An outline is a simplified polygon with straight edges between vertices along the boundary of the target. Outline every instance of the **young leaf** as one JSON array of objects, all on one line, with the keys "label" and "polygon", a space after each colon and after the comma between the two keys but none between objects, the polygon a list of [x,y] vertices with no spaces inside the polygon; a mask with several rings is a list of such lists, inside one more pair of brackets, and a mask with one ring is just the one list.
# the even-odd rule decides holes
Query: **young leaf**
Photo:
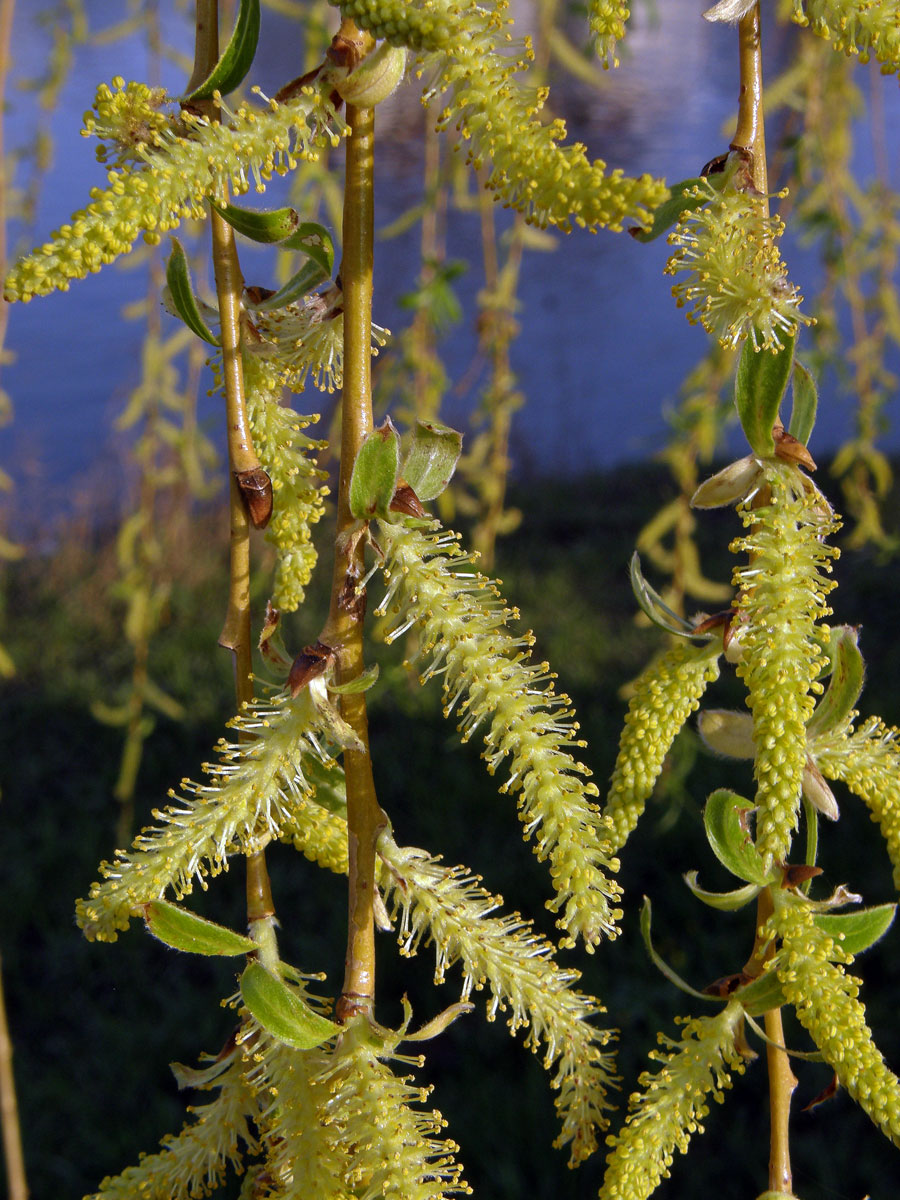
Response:
[{"label": "young leaf", "polygon": [[256,949],[255,944],[250,938],[199,916],[180,906],[163,900],[154,900],[144,906],[144,917],[148,931],[167,945],[178,950],[210,956],[231,956],[248,953]]},{"label": "young leaf", "polygon": [[328,688],[329,693],[344,695],[361,693],[370,689],[377,680],[379,672],[378,664],[373,664],[353,679],[341,685],[329,683]]},{"label": "young leaf", "polygon": [[795,359],[792,381],[792,405],[791,418],[788,432],[800,442],[807,444],[815,423],[818,397],[816,385],[810,373],[799,361]]},{"label": "young leaf", "polygon": [[211,206],[240,234],[253,241],[264,244],[282,243],[297,231],[299,223],[299,216],[295,209],[288,207],[265,211],[249,209],[228,203],[219,204],[211,200]]},{"label": "young leaf", "polygon": [[402,468],[402,477],[413,490],[420,501],[427,502],[437,497],[448,484],[454,472],[462,447],[462,434],[438,422],[427,422],[418,420],[413,433],[413,441]]},{"label": "young leaf", "polygon": [[640,921],[641,932],[645,947],[652,961],[659,971],[675,986],[687,994],[705,1001],[720,999],[707,993],[700,992],[693,988],[662,959],[653,946],[651,935],[651,927],[652,909],[650,899],[645,895]]},{"label": "young leaf", "polygon": [[744,906],[758,895],[761,889],[760,885],[749,883],[743,887],[726,893],[711,892],[701,888],[697,881],[699,873],[695,870],[686,873],[683,877],[685,882],[696,898],[711,907],[725,911],[734,911]]},{"label": "young leaf", "polygon": [[754,807],[750,801],[727,789],[717,789],[708,798],[704,811],[704,822],[709,843],[718,860],[736,876],[756,885],[765,886],[769,879],[747,826],[747,817]]},{"label": "young leaf", "polygon": [[357,456],[352,472],[349,491],[349,502],[352,515],[361,520],[370,520],[374,515],[389,520],[389,507],[395,491],[400,471],[400,437],[389,417],[384,423],[366,438]]},{"label": "young leaf", "polygon": [[175,312],[196,335],[213,346],[219,346],[220,340],[209,329],[204,319],[192,285],[186,254],[179,239],[172,237],[172,250],[166,266],[166,277],[169,294]]},{"label": "young leaf", "polygon": [[629,571],[632,588],[636,599],[640,607],[653,623],[670,633],[680,636],[694,636],[692,625],[668,607],[659,595],[644,578],[641,572],[639,554],[635,551],[630,561]]},{"label": "young leaf", "polygon": [[741,424],[753,453],[761,457],[770,457],[774,454],[775,446],[772,432],[791,373],[795,340],[795,335],[785,336],[782,348],[778,350],[756,350],[751,337],[745,341],[735,377],[735,403]]},{"label": "young leaf", "polygon": [[844,626],[839,629],[832,654],[832,669],[828,689],[822,697],[808,722],[807,731],[809,737],[814,737],[832,730],[849,716],[861,693],[864,681],[864,662],[858,647],[858,629],[848,626]]},{"label": "young leaf", "polygon": [[227,46],[209,76],[197,87],[182,99],[186,102],[210,99],[216,91],[225,96],[238,87],[248,72],[255,56],[260,28],[260,0],[240,0],[240,6],[234,30]]},{"label": "young leaf", "polygon": [[676,223],[683,212],[695,211],[711,201],[712,197],[702,186],[704,181],[699,178],[690,178],[669,186],[670,196],[654,211],[652,223],[649,228],[631,227],[628,231],[633,238],[642,243],[648,243],[658,238]]},{"label": "young leaf", "polygon": [[334,257],[333,239],[327,228],[316,222],[301,222],[296,229],[282,244],[282,248],[301,251],[317,265],[323,273],[323,278],[330,278],[333,269]]},{"label": "young leaf", "polygon": [[303,1001],[287,983],[274,975],[257,961],[251,961],[240,977],[240,990],[245,1005],[260,1026],[280,1041],[296,1049],[309,1050],[321,1045],[340,1032],[340,1026],[317,1013]]},{"label": "young leaf", "polygon": [[786,1002],[778,977],[774,970],[770,970],[734,993],[747,1013],[751,1016],[757,1017],[773,1009],[783,1007]]},{"label": "young leaf", "polygon": [[893,922],[897,904],[884,904],[854,912],[842,914],[822,913],[814,915],[815,924],[831,937],[846,953],[854,957],[869,948],[885,934]]},{"label": "young leaf", "polygon": [[315,261],[307,261],[278,291],[258,302],[248,301],[248,305],[252,310],[264,312],[274,311],[300,301],[329,277]]}]

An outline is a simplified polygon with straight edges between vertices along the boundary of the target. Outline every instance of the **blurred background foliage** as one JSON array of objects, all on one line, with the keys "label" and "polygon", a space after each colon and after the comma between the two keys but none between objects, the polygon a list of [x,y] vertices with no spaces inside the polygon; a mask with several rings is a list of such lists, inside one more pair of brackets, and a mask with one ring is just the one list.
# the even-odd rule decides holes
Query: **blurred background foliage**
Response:
[{"label": "blurred background foliage", "polygon": [[[139,370],[117,392],[116,441],[61,484],[7,461],[0,672],[3,862],[0,935],[30,1182],[36,1197],[80,1194],[180,1123],[183,1103],[165,1064],[218,1046],[229,1027],[207,998],[233,990],[232,967],[175,956],[134,931],[113,952],[83,941],[72,926],[73,897],[84,894],[100,861],[145,821],[171,785],[207,757],[229,713],[231,663],[215,646],[221,623],[227,528],[209,501],[223,480],[215,436],[208,430],[203,355],[159,310],[160,259],[142,251],[142,285],[122,316],[140,326]],[[555,240],[498,211],[454,154],[425,128],[419,181],[399,188],[399,203],[381,231],[388,276],[394,244],[417,263],[411,283],[395,289],[396,336],[379,360],[378,403],[397,417],[469,418],[465,455],[441,516],[464,527],[537,633],[536,656],[548,658],[575,700],[601,787],[613,762],[627,687],[659,640],[635,619],[626,566],[636,543],[653,578],[676,608],[720,608],[731,595],[727,542],[738,531],[730,513],[695,518],[687,501],[729,440],[731,357],[715,346],[691,368],[668,408],[668,435],[655,460],[596,472],[570,433],[570,462],[528,476],[532,444],[552,421],[553,398],[533,394],[533,378],[516,370],[518,338],[542,340],[550,358],[558,320],[523,306],[523,275],[553,276]],[[819,478],[847,515],[834,619],[864,626],[860,645],[872,666],[864,708],[896,720],[900,646],[892,631],[900,571],[895,555],[900,511],[886,439],[900,340],[896,269],[900,233],[891,122],[874,75],[808,37],[796,56],[786,31],[770,75],[772,186],[791,185],[782,207],[816,287],[807,300],[819,323],[805,335],[823,381],[822,406],[849,396],[854,425]],[[636,928],[640,894],[657,900],[657,946],[677,970],[699,985],[734,970],[734,917],[719,918],[670,885],[673,875],[698,867],[706,887],[719,885],[704,849],[701,802],[722,774],[689,730],[679,738],[622,875],[632,910],[623,938],[585,965],[585,988],[603,997],[621,1034],[620,1065],[628,1093],[657,1027],[670,1027],[680,999],[647,961]],[[471,748],[459,748],[441,719],[437,691],[420,689],[388,654],[372,715],[378,779],[403,840],[489,870],[489,885],[529,911],[547,884]],[[17,111],[23,86],[37,123],[2,144],[1,258],[26,241],[47,203],[45,183],[56,156],[54,116],[75,68],[108,78],[118,45],[142,44],[147,80],[187,77],[189,0],[132,0],[114,16],[86,0],[47,0],[18,10],[44,60],[32,79],[15,78]],[[539,1067],[499,1030],[462,1020],[436,1045],[428,1066],[476,1194],[580,1197],[597,1191],[600,1160],[561,1180],[561,1155],[549,1148],[552,1100]],[[839,1096],[841,1138],[818,1133],[816,1111],[797,1115],[795,1187],[808,1200],[862,1200],[864,1178],[885,1181],[872,1197],[892,1195],[893,1152],[848,1100]],[[581,14],[561,0],[538,0],[526,10],[541,71],[608,128],[624,104],[588,52]],[[285,956],[340,978],[345,884],[300,871],[289,855],[273,854],[273,881],[290,937],[304,936]],[[753,1195],[765,1182],[740,1149],[767,1119],[740,1080],[724,1114],[710,1114],[708,1157],[699,1144],[691,1161],[690,1194]],[[893,895],[877,834],[861,810],[846,806],[839,827],[824,834],[849,879],[875,904]],[[900,1063],[895,1007],[900,965],[881,945],[866,960],[880,999],[869,1016],[889,1063]],[[306,38],[295,75],[319,59],[334,27],[327,4],[268,0],[266,14],[302,23]],[[305,214],[339,226],[340,186],[327,163],[296,176],[288,199]],[[389,935],[382,945],[384,994],[407,992],[421,1016],[430,1011],[428,953],[401,965]],[[286,639],[295,649],[314,638],[328,601],[322,575]],[[0,0],[0,86],[10,110],[12,0]],[[240,888],[196,898],[202,911],[240,925]],[[30,396],[1,393],[0,419],[28,423]],[[801,1067],[800,1108],[829,1082],[823,1067]],[[439,804],[424,807],[414,784],[423,777],[440,779]],[[641,2],[632,19],[638,33],[653,27],[654,8]],[[684,1195],[687,1176],[676,1168],[661,1196]],[[827,1136],[832,1173],[826,1185],[817,1168]],[[255,580],[258,604],[266,597],[265,551]],[[684,174],[696,173],[708,149],[700,145]],[[265,268],[283,280],[292,266],[280,260]]]}]

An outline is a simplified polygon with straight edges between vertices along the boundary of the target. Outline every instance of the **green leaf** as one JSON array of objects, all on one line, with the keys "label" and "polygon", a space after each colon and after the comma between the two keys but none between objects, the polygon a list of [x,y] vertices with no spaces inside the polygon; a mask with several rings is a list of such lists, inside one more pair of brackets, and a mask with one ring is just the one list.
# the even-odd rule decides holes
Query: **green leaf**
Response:
[{"label": "green leaf", "polygon": [[183,98],[184,102],[210,99],[216,91],[225,96],[238,87],[248,73],[255,56],[260,30],[260,0],[240,0],[240,6],[234,30],[228,44],[209,76],[197,87]]},{"label": "green leaf", "polygon": [[[315,222],[302,222],[279,244],[282,249],[300,250],[309,259],[299,269],[281,288],[269,297],[249,306],[258,311],[273,311],[297,301],[331,277],[334,260],[334,248],[332,236],[325,227]],[[284,212],[294,210],[278,210]]]},{"label": "green leaf", "polygon": [[285,981],[275,976],[258,962],[249,962],[240,979],[240,990],[245,1005],[261,1027],[280,1041],[296,1049],[306,1050],[318,1047],[340,1032],[341,1027],[317,1013],[299,997]]},{"label": "green leaf", "polygon": [[462,434],[438,422],[417,420],[413,435],[413,440],[402,469],[402,477],[415,492],[420,501],[427,502],[437,497],[448,484],[455,470],[462,448]]},{"label": "green leaf", "polygon": [[172,237],[172,250],[166,266],[166,276],[169,295],[175,312],[194,333],[203,340],[214,346],[220,346],[220,339],[211,332],[204,319],[193,288],[186,254],[179,239]]},{"label": "green leaf", "polygon": [[780,982],[775,971],[771,969],[742,988],[733,993],[750,1016],[762,1016],[765,1012],[784,1006],[786,1002]]},{"label": "green leaf", "polygon": [[651,921],[652,911],[650,899],[645,895],[640,921],[641,933],[647,952],[657,969],[672,983],[682,991],[696,998],[706,1001],[722,999],[706,993],[700,992],[693,988],[664,961],[654,948],[651,936]]},{"label": "green leaf", "polygon": [[334,249],[333,240],[327,228],[316,222],[301,222],[293,233],[282,243],[282,248],[300,251],[318,265],[326,278],[330,278],[333,269],[334,257]]},{"label": "green leaf", "polygon": [[644,578],[641,572],[639,554],[635,551],[630,561],[629,568],[630,581],[636,600],[643,611],[654,624],[673,634],[680,636],[703,636],[694,634],[692,625],[666,605],[660,596]]},{"label": "green leaf", "polygon": [[271,210],[252,210],[228,203],[220,205],[211,200],[211,205],[235,231],[253,241],[264,244],[282,243],[296,232],[300,223],[299,215],[295,209],[288,207]]},{"label": "green leaf", "polygon": [[378,664],[373,664],[353,679],[343,684],[328,684],[328,692],[341,695],[362,693],[370,689],[376,683],[379,673]]},{"label": "green leaf", "polygon": [[807,445],[815,422],[818,398],[817,387],[810,373],[800,361],[795,359],[792,381],[792,411],[788,432],[800,442]]},{"label": "green leaf", "polygon": [[869,948],[885,934],[893,922],[897,905],[889,903],[846,914],[818,914],[814,916],[815,924],[833,939],[845,952],[854,957]]},{"label": "green leaf", "polygon": [[846,719],[855,706],[863,688],[865,670],[863,658],[858,648],[858,629],[848,626],[844,626],[839,629],[832,652],[832,669],[828,687],[815,709],[807,725],[808,737],[814,737],[831,731]]},{"label": "green leaf", "polygon": [[747,819],[754,806],[750,801],[727,789],[717,789],[708,797],[704,811],[704,822],[709,843],[718,860],[734,875],[756,885],[765,886],[770,880],[747,826]]},{"label": "green leaf", "polygon": [[[670,195],[654,212],[650,228],[632,227],[627,232],[640,243],[648,243],[657,239],[677,222],[681,214],[686,211],[694,211],[709,203],[712,198],[703,188],[704,180],[696,176],[671,185],[669,189]],[[700,187],[699,194],[692,194],[692,189]]]},{"label": "green leaf", "polygon": [[713,908],[724,911],[736,911],[758,896],[761,889],[760,885],[749,883],[741,888],[726,893],[711,892],[701,888],[697,881],[698,871],[690,871],[683,876],[685,882],[696,898]]},{"label": "green leaf", "polygon": [[366,438],[357,456],[350,481],[349,502],[352,515],[361,520],[370,520],[374,515],[389,520],[389,507],[397,486],[400,472],[400,437],[390,418],[386,418],[383,424]]},{"label": "green leaf", "polygon": [[781,403],[791,374],[795,336],[785,337],[783,347],[778,351],[756,350],[750,337],[745,341],[735,377],[735,403],[741,424],[752,451],[760,457],[772,457],[774,452],[773,426],[778,417]]},{"label": "green leaf", "polygon": [[256,949],[255,943],[248,937],[211,921],[205,919],[178,905],[162,900],[154,900],[143,906],[144,917],[147,928],[151,934],[174,949],[210,956],[231,956],[249,953]]},{"label": "green leaf", "polygon": [[263,300],[256,303],[248,302],[248,307],[256,311],[273,311],[297,302],[330,277],[324,273],[318,263],[308,260],[279,290]]}]

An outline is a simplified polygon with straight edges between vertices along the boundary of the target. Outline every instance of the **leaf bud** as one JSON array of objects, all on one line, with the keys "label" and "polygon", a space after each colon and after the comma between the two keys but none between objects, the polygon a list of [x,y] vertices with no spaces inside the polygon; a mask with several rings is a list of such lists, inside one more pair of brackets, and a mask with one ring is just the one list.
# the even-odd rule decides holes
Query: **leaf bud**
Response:
[{"label": "leaf bud", "polygon": [[388,98],[402,81],[406,66],[406,48],[392,46],[386,41],[381,44],[341,81],[336,84],[336,90],[345,102],[359,108],[371,108]]}]

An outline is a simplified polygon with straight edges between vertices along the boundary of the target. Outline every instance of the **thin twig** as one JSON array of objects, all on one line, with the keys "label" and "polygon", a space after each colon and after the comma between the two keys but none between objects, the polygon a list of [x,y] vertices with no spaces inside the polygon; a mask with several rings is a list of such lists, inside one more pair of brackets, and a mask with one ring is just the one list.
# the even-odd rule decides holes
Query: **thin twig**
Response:
[{"label": "thin twig", "polygon": [[[210,213],[215,283],[219,309],[230,478],[229,510],[230,520],[230,557],[228,606],[219,644],[233,652],[235,693],[239,709],[253,698],[250,596],[250,518],[238,481],[244,473],[259,471],[259,462],[254,450],[246,410],[242,360],[240,315],[243,281],[232,227],[214,210]],[[248,921],[253,937],[260,945],[263,960],[277,958],[274,942],[274,908],[263,849],[247,856],[246,888]],[[191,85],[195,85],[208,77],[218,58],[218,0],[197,0],[195,62]],[[212,103],[204,106],[211,119],[218,119],[218,109]]]},{"label": "thin twig", "polygon": [[[740,88],[737,128],[730,148],[748,150],[751,156],[750,168],[753,184],[763,197],[767,197],[768,187],[763,109],[763,91],[760,13],[759,2],[749,11],[738,24]],[[768,202],[765,198],[762,202],[768,212]]]},{"label": "thin twig", "polygon": [[[329,618],[320,640],[335,649],[337,676],[341,684],[358,676],[364,668],[363,641],[364,596],[356,592],[363,571],[362,542],[345,536],[354,523],[349,503],[349,483],[356,455],[373,426],[371,388],[371,321],[374,225],[373,161],[374,147],[374,110],[347,106],[350,134],[347,142],[341,278],[344,298],[344,371],[342,401],[340,478],[338,487],[336,551]],[[376,797],[368,738],[367,713],[364,693],[341,695],[341,715],[353,729],[363,748],[344,752],[349,848],[349,892],[348,937],[342,993],[335,1011],[342,1022],[359,1013],[371,1013],[374,1002],[375,961],[374,916],[376,841],[385,819]],[[335,40],[342,52],[363,57],[373,42],[345,20]]]},{"label": "thin twig", "polygon": [[[768,185],[764,123],[760,11],[758,2],[740,21],[738,25],[740,85],[738,121],[732,148],[749,150],[752,182],[760,195],[760,204],[768,214]],[[785,1045],[780,1008],[765,1013],[766,1030],[771,1042],[766,1046],[769,1083],[770,1133],[769,1189],[790,1194],[792,1187],[789,1138],[790,1102],[796,1084],[787,1053],[777,1047]],[[774,946],[761,939],[761,932],[772,911],[772,901],[768,889],[759,896],[757,918],[757,937],[753,953],[746,969],[750,975],[759,975],[765,960],[774,952]]]}]

